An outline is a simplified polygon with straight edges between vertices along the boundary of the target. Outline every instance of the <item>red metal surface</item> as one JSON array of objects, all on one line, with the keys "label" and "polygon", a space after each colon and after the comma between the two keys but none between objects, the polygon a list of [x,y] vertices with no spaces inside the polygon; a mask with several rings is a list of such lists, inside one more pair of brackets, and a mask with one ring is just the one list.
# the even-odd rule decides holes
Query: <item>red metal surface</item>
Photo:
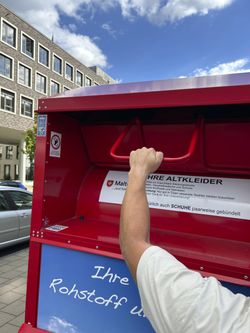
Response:
[{"label": "red metal surface", "polygon": [[31,232],[35,231],[40,230],[42,218],[43,218],[43,199],[44,193],[45,173],[46,155],[47,151],[46,150],[47,146],[46,137],[37,137],[36,142],[35,162],[34,179],[35,179],[34,184],[33,192],[34,192],[33,198],[32,215],[32,223]]},{"label": "red metal surface", "polygon": [[140,134],[141,138],[141,146],[145,146],[145,142],[144,135],[141,123],[139,119],[136,119],[132,121],[118,137],[115,141],[110,150],[110,155],[114,160],[119,161],[124,161],[128,162],[129,160],[129,156],[121,156],[116,154],[116,150],[117,150],[124,139],[128,133],[131,129],[133,125],[136,125]]},{"label": "red metal surface", "polygon": [[37,322],[38,297],[39,287],[40,268],[41,250],[41,245],[30,241],[29,259],[28,264],[27,288],[26,295],[26,305],[25,318],[25,322],[30,324],[35,327]]},{"label": "red metal surface", "polygon": [[[61,221],[70,218],[75,215],[76,204],[79,187],[84,177],[86,172],[90,166],[87,157],[83,140],[82,140],[80,124],[74,119],[70,118],[63,114],[54,115],[49,115],[49,120],[47,142],[45,182],[43,194],[43,205],[44,213],[42,227],[60,222]],[[51,157],[49,153],[50,145],[50,131],[62,133],[61,146],[61,154],[60,158]]]},{"label": "red metal surface", "polygon": [[[189,158],[184,160],[165,161],[160,168],[160,173],[215,176],[250,179],[250,153],[249,149],[250,135],[250,75],[219,77],[127,85],[123,86],[96,87],[74,91],[59,97],[39,100],[39,112],[48,114],[47,137],[37,137],[35,175],[27,293],[25,323],[19,332],[43,332],[36,328],[40,267],[41,243],[106,255],[117,258],[121,257],[118,239],[119,225],[120,205],[99,203],[100,191],[108,170],[129,170],[128,160],[129,152],[144,145],[163,151],[166,157],[182,157],[189,154]],[[222,280],[250,287],[250,281],[244,277],[250,276],[250,242],[249,221],[238,219],[151,209],[151,239],[153,243],[166,248],[190,268],[199,271],[204,275],[214,275]],[[61,157],[50,157],[50,140],[51,130],[62,134]],[[48,231],[46,227],[54,224],[60,224],[69,227],[59,232]],[[135,126],[129,126],[135,117],[140,130]],[[195,125],[197,118],[204,120]],[[115,161],[110,154],[110,150],[116,157]]]},{"label": "red metal surface", "polygon": [[[181,161],[182,162],[187,160],[191,158],[195,151],[198,139],[198,135],[200,131],[200,128],[202,124],[203,123],[202,118],[198,118],[195,128],[192,135],[190,143],[188,147],[188,150],[184,155],[176,157],[164,157],[163,160],[165,162],[177,162]],[[114,143],[112,147],[111,148],[110,153],[111,157],[115,159],[117,161],[124,161],[128,162],[129,160],[129,156],[118,155],[116,154],[116,150],[117,150],[124,139],[133,125],[133,121],[120,135]],[[136,125],[139,129],[142,140],[142,145],[140,146],[145,146],[145,142],[143,130],[141,122],[139,120],[135,120]]]},{"label": "red metal surface", "polygon": [[[46,230],[46,235],[45,239],[41,239],[33,238],[32,239],[35,243],[44,244],[54,246],[61,247],[69,249],[98,255],[118,259],[124,259],[120,253],[111,252],[111,248],[104,250],[101,248],[107,248],[102,245],[110,236],[105,237],[105,236],[100,237],[99,244],[100,242],[100,246],[98,246],[98,240],[93,243],[94,246],[91,247],[91,240],[86,242],[86,247],[84,246],[84,242],[79,239],[80,237],[83,238],[87,235],[82,236],[78,233],[72,233],[71,229],[70,232],[62,233],[59,237],[54,233]],[[71,219],[70,221],[65,221],[64,224],[65,225],[72,223]],[[112,250],[116,249],[114,246]],[[68,241],[70,238],[70,244]],[[116,248],[117,251],[117,245]],[[78,237],[78,242],[77,240]]]},{"label": "red metal surface", "polygon": [[[186,163],[181,163],[178,160],[171,163],[163,163],[159,171],[170,172],[200,174],[209,175],[239,175],[249,178],[250,166],[250,153],[246,155],[246,142],[250,141],[249,120],[249,116],[233,120],[229,118],[218,122],[216,120],[206,119],[199,128],[200,132],[198,141],[189,159]],[[110,154],[110,150],[117,138],[123,136],[126,130],[126,126],[118,124],[110,125],[87,125],[83,124],[82,127],[83,138],[87,148],[89,158],[92,164],[115,169],[119,168],[128,169],[128,156],[131,150],[134,150],[142,146],[141,138],[134,125],[116,148],[116,156],[122,155],[124,158],[120,161],[119,157],[115,161]],[[145,140],[145,145],[163,151],[165,155],[180,156],[185,154],[188,148],[194,129],[194,123],[175,123],[143,124],[143,128]],[[97,149],[99,146],[96,141],[100,136],[102,149]]]},{"label": "red metal surface", "polygon": [[46,330],[40,329],[33,327],[29,324],[22,324],[22,325],[19,330],[18,332],[21,333],[50,333],[50,332]]},{"label": "red metal surface", "polygon": [[[249,227],[249,221],[243,220],[235,220],[230,218],[200,215],[195,214],[151,209],[151,238],[152,242],[166,248],[189,267],[195,269],[202,266],[205,271],[214,274],[219,274],[237,279],[245,283],[244,276],[249,274],[250,242],[250,234],[245,232]],[[117,246],[119,252],[118,239],[120,205],[115,205],[99,203],[99,195],[106,173],[105,169],[94,168],[91,172],[82,187],[79,196],[77,211],[78,216],[85,215],[86,223],[86,229],[82,229],[87,238],[97,242],[101,240],[103,248],[112,244]],[[98,221],[102,221],[98,229]],[[93,179],[95,184],[93,190]]]},{"label": "red metal surface", "polygon": [[[43,209],[44,188],[45,174],[46,148],[47,146],[46,141],[46,137],[37,137],[36,144],[36,154],[35,152],[36,159],[34,175],[35,182],[34,182],[32,211],[32,215],[31,234],[39,235],[44,216]],[[38,293],[39,284],[40,264],[40,255],[41,249],[40,244],[34,244],[31,240],[30,245],[29,255],[28,272],[28,280],[26,296],[26,301],[25,322],[30,323],[25,330],[30,328],[30,325],[35,327],[37,319]]]}]

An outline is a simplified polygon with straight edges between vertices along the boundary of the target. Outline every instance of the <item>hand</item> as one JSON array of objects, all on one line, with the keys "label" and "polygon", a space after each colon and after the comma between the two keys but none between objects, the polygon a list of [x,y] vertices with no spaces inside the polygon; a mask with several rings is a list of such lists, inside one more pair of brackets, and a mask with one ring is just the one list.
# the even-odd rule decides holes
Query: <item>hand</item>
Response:
[{"label": "hand", "polygon": [[163,153],[152,148],[147,148],[143,147],[143,148],[135,150],[130,153],[130,174],[134,172],[137,176],[141,176],[146,178],[149,174],[155,172],[159,167],[162,162],[163,158]]}]

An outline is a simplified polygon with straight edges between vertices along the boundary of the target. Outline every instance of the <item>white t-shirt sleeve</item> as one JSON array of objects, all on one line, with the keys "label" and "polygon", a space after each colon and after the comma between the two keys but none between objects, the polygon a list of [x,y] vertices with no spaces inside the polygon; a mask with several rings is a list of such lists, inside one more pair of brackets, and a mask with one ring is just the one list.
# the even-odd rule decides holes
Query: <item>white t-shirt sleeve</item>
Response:
[{"label": "white t-shirt sleeve", "polygon": [[140,259],[137,270],[137,282],[144,312],[157,333],[194,333],[198,332],[207,333],[250,333],[250,298],[240,294],[235,295],[231,291],[223,287],[214,277],[204,278],[198,273],[188,269],[168,252],[156,246],[151,246],[145,251]]}]

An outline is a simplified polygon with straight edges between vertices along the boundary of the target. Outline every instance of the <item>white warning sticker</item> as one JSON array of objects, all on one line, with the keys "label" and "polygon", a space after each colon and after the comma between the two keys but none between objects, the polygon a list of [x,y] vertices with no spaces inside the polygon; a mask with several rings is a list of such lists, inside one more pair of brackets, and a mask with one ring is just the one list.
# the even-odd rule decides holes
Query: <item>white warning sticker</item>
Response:
[{"label": "white warning sticker", "polygon": [[44,229],[52,231],[55,231],[53,232],[58,232],[68,228],[68,226],[60,225],[56,225],[58,224],[54,225],[53,225]]},{"label": "white warning sticker", "polygon": [[60,133],[55,132],[51,131],[50,144],[50,156],[52,157],[56,157],[60,158],[61,154],[61,144],[62,134]]},{"label": "white warning sticker", "polygon": [[[227,217],[233,218],[250,220],[250,179],[223,178],[219,177],[210,177],[183,175],[161,174],[149,174],[146,184],[146,189],[148,201],[151,208],[166,210]],[[100,202],[117,204],[121,204],[127,186],[128,178],[128,173],[121,171],[109,171],[103,183],[99,199]]]}]

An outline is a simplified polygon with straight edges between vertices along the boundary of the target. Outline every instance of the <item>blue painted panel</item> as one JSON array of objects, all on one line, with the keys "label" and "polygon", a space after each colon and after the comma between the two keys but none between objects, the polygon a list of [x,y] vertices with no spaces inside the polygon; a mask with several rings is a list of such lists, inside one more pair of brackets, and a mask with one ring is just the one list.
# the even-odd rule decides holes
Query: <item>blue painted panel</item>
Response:
[{"label": "blue painted panel", "polygon": [[47,245],[43,245],[42,252],[39,295],[38,318],[38,322],[37,327],[54,332],[67,333],[98,333],[102,332],[115,333],[131,333],[135,332],[152,333],[154,332],[148,320],[144,317],[142,312],[138,290],[129,272],[125,263],[121,260]]},{"label": "blue painted panel", "polygon": [[[38,318],[38,322],[37,327],[57,333],[95,333],[99,332],[110,333],[136,333],[140,332],[147,333],[153,333],[154,331],[148,321],[144,316],[141,307],[138,290],[130,274],[124,261],[118,259],[56,247],[43,245],[42,252],[39,295]],[[223,282],[222,284],[233,292],[250,296],[250,288]]]},{"label": "blue painted panel", "polygon": [[230,283],[222,282],[222,285],[227,288],[231,290],[232,292],[236,294],[239,293],[244,294],[246,296],[250,297],[250,288],[248,287],[246,287]]}]

